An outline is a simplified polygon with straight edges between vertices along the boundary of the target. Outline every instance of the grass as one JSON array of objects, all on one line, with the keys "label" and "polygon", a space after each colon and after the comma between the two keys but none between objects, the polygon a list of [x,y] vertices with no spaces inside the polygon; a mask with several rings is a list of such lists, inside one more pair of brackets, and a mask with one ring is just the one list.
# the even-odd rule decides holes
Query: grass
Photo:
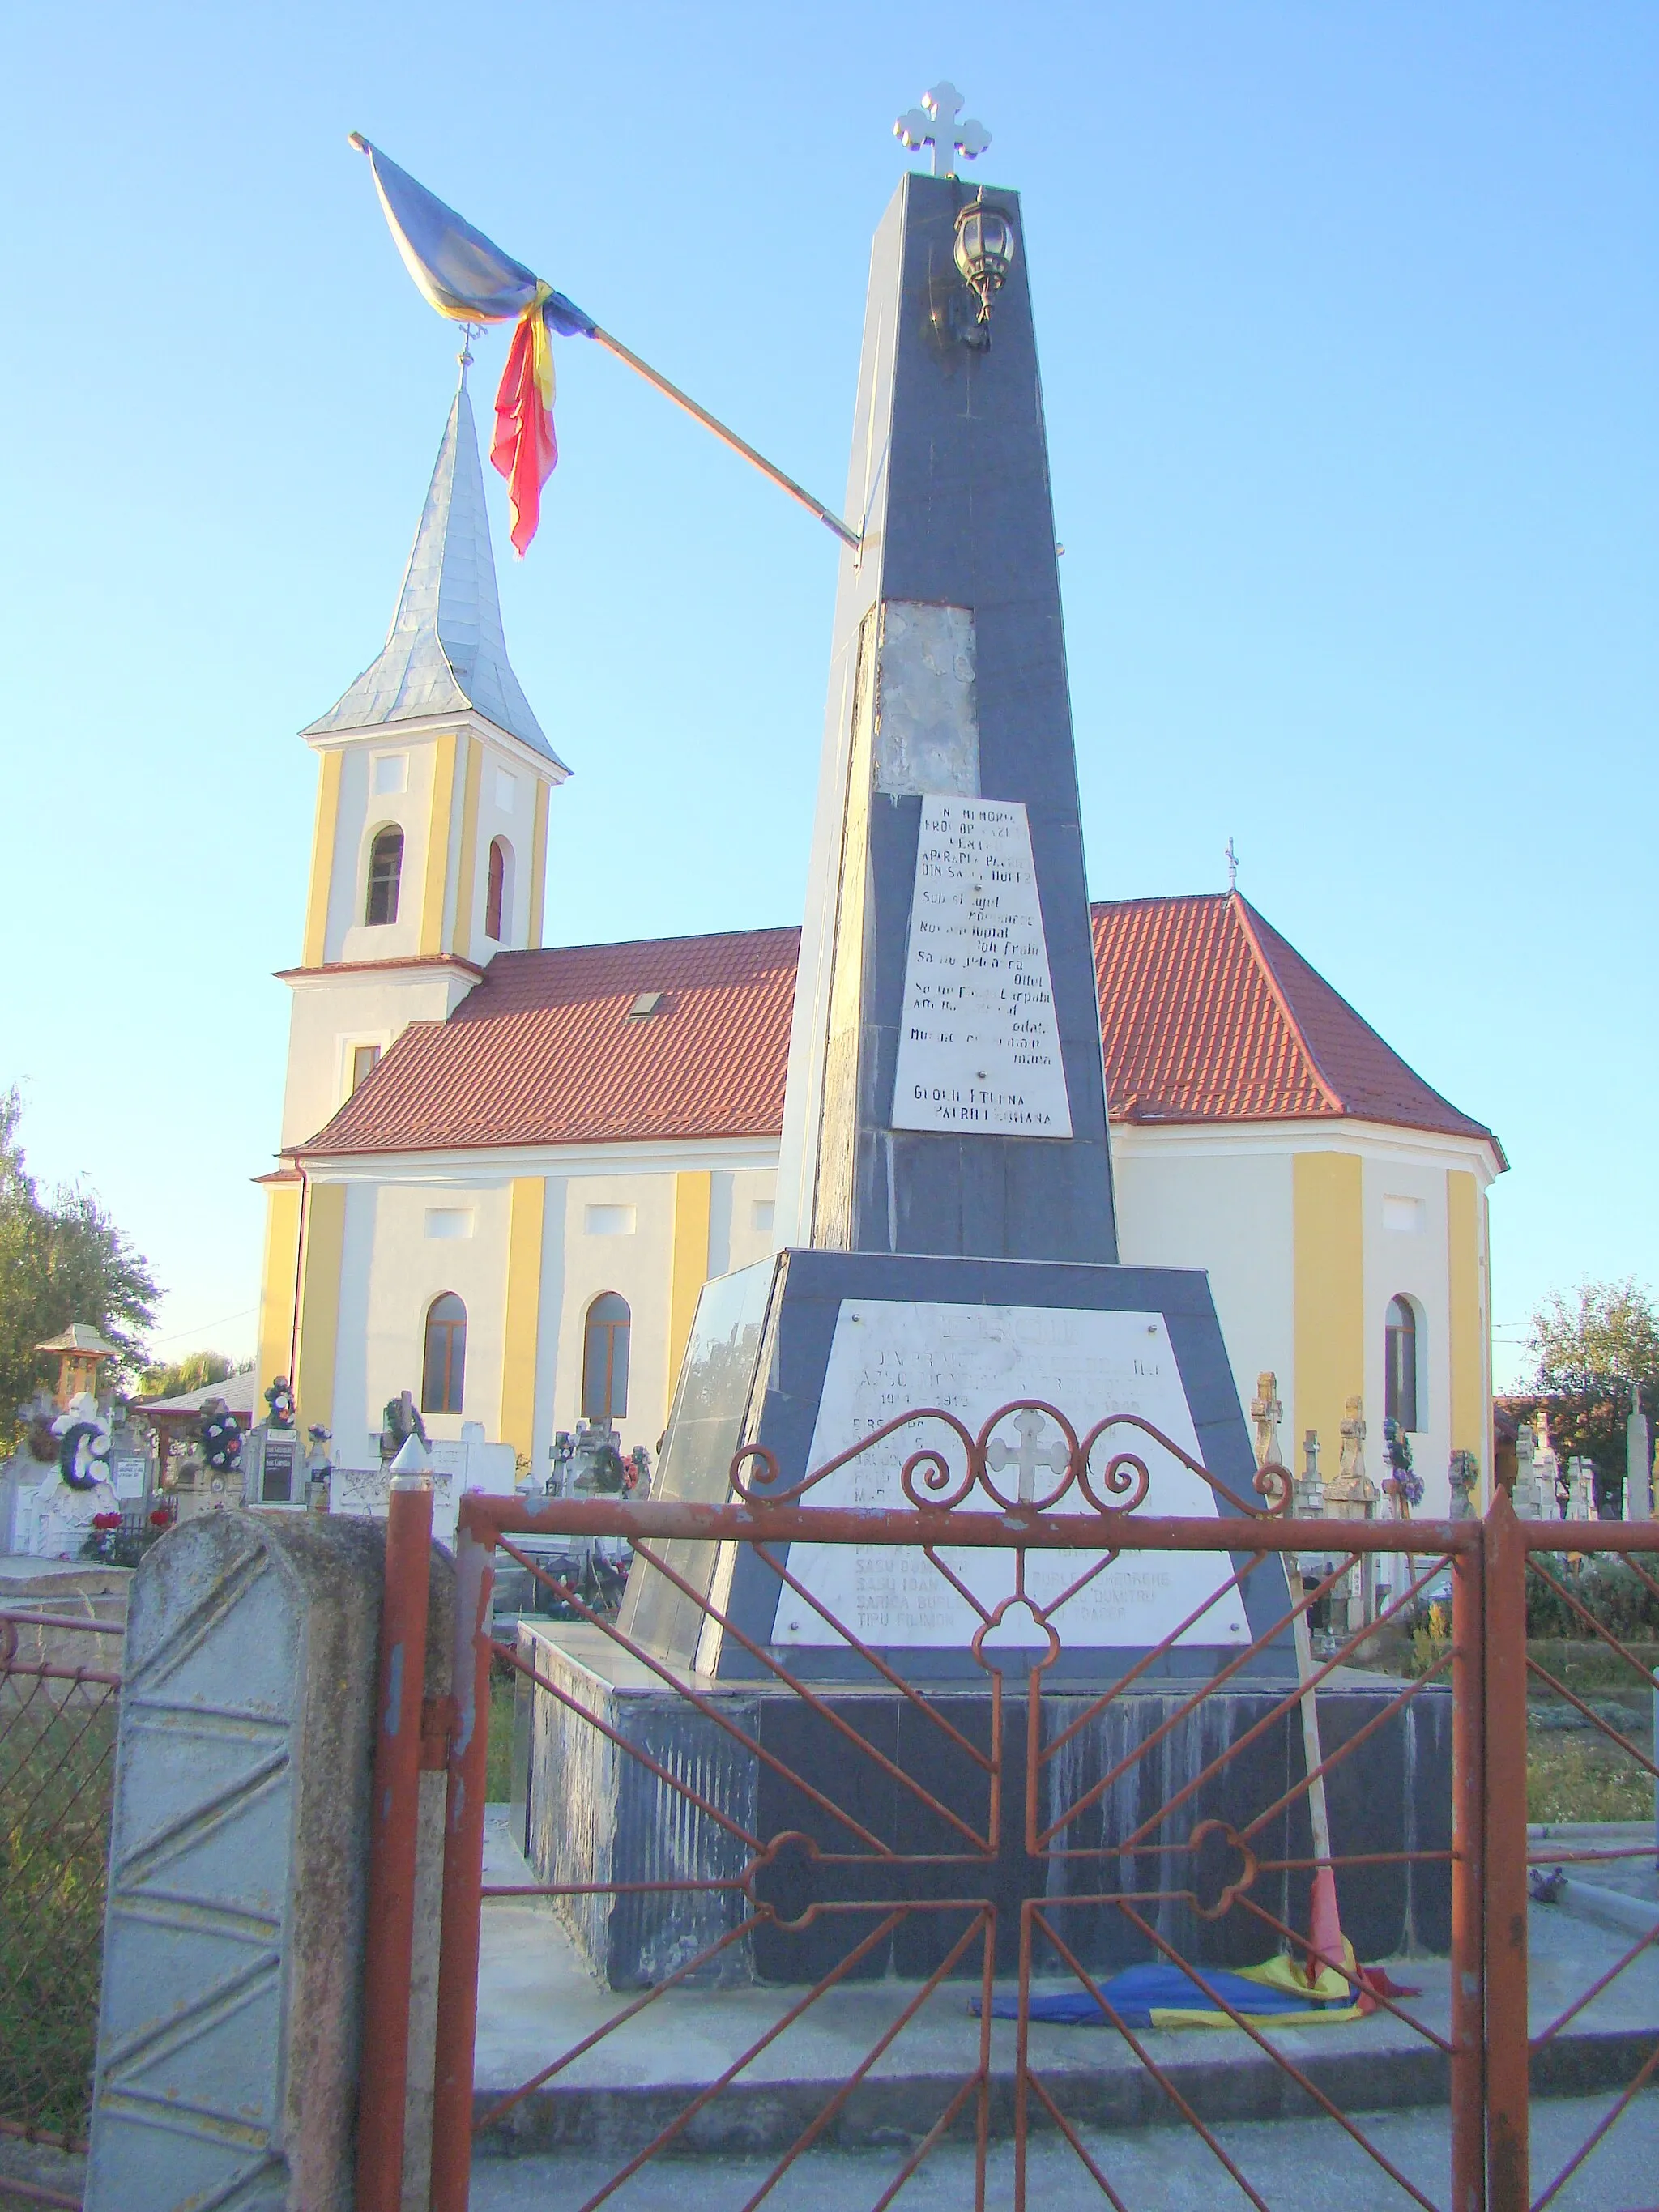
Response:
[{"label": "grass", "polygon": [[1528,1820],[1550,1823],[1652,1820],[1655,1805],[1655,1779],[1633,1758],[1599,1731],[1569,1735],[1544,1735],[1529,1731],[1527,1787]]},{"label": "grass", "polygon": [[[1535,1822],[1652,1820],[1655,1810],[1655,1779],[1629,1749],[1598,1728],[1554,1732],[1534,1725],[1528,1732],[1528,1818]],[[1527,1654],[1558,1682],[1581,1698],[1615,1701],[1642,1717],[1628,1729],[1632,1743],[1645,1757],[1653,1757],[1651,1671],[1659,1660],[1659,1644],[1645,1641],[1628,1647],[1650,1673],[1643,1677],[1607,1644],[1587,1638],[1580,1641],[1530,1639]],[[1537,1675],[1529,1673],[1528,1701],[1532,1717],[1563,1701]]]},{"label": "grass", "polygon": [[486,1790],[487,1802],[506,1802],[511,1793],[512,1746],[515,1698],[515,1680],[501,1678],[504,1669],[499,1674],[492,1671]]},{"label": "grass", "polygon": [[0,2117],[66,2142],[83,2137],[88,2112],[101,1973],[105,1879],[116,1721],[114,1693],[96,1703],[53,1706],[44,1685],[19,1682],[0,1691]]}]

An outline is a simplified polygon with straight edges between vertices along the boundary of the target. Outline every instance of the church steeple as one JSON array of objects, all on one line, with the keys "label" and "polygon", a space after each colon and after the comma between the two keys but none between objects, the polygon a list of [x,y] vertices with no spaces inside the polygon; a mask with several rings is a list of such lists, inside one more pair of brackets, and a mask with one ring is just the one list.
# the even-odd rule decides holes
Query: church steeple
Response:
[{"label": "church steeple", "polygon": [[454,398],[385,647],[331,710],[301,732],[308,738],[410,720],[424,720],[471,709],[562,769],[525,695],[508,659],[500,606],[475,423],[464,375]]},{"label": "church steeple", "polygon": [[476,428],[464,379],[454,397],[384,649],[330,711],[301,733],[320,757],[316,830],[300,965],[286,974],[295,992],[283,1144],[300,1142],[322,1126],[409,1020],[445,1018],[496,951],[540,945],[550,793],[569,773],[548,741],[510,665],[503,632]]}]

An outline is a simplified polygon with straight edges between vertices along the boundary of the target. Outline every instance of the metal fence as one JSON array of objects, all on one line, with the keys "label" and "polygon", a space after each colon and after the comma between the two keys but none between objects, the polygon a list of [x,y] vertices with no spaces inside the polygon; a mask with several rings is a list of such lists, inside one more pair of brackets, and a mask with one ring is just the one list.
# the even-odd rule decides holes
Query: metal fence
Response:
[{"label": "metal fence", "polygon": [[[1490,1763],[1506,1807],[1530,1786],[1540,1816],[1523,1830],[1511,1813],[1496,1824],[1490,1848],[1504,1858],[1505,1889],[1516,1887],[1515,1859],[1523,1854],[1535,1911],[1530,1946],[1525,1915],[1491,1930],[1488,2006],[1526,2025],[1528,2033],[1498,2037],[1490,2072],[1495,2203],[1555,2203],[1659,2071],[1659,1911],[1650,1876],[1656,1864],[1655,1628],[1659,1628],[1659,1565],[1653,1526],[1521,1522],[1504,1509],[1488,1522]],[[1588,2124],[1556,2130],[1548,2157],[1528,2156],[1528,2098],[1552,2088],[1603,2091]],[[1610,1820],[1550,1820],[1557,1763],[1565,1763],[1568,1808],[1614,1815]],[[1659,2198],[1650,2170],[1644,2201]],[[1547,1625],[1557,1636],[1528,1633]]]},{"label": "metal fence", "polygon": [[[639,2074],[637,2031],[686,1993],[738,1972],[744,2006],[696,1996],[700,2019],[755,2030],[703,2064],[704,2079],[607,2102],[606,2139],[627,2106],[619,2157],[586,2196],[594,2205],[661,2154],[737,2141],[775,2153],[750,2204],[831,2143],[896,2142],[872,2198],[884,2206],[930,2157],[967,2156],[976,2204],[1003,2191],[1023,2207],[1034,2146],[1062,2143],[1105,2200],[1121,2207],[1103,2124],[1164,2117],[1185,2129],[1255,2205],[1267,2204],[1225,2137],[1239,2098],[1213,2064],[1170,2057],[1161,2017],[1133,2013],[1116,1970],[1137,1958],[1182,1970],[1195,2004],[1240,2031],[1267,2106],[1314,2115],[1410,2203],[1436,2204],[1359,2118],[1366,2053],[1342,2042],[1346,2026],[1382,2014],[1416,2096],[1444,2100],[1443,2163],[1459,2212],[1480,2202],[1483,2144],[1480,1526],[1345,1528],[1328,1568],[1291,1602],[1286,1559],[1333,1544],[1330,1527],[1289,1522],[1289,1476],[1264,1470],[1257,1499],[1218,1492],[1218,1518],[1182,1522],[1142,1516],[1151,1449],[1187,1456],[1146,1425],[1101,1467],[1109,1420],[1080,1439],[1054,1408],[1009,1407],[959,1443],[964,1468],[921,1448],[905,1461],[902,1510],[842,1510],[767,1492],[766,1470],[739,1465],[727,1506],[562,1501],[538,1510],[472,1496],[461,1505],[431,2185],[434,2212],[465,2207],[475,2139],[562,2144],[592,2162],[578,2082],[620,2049],[619,2081]],[[615,2000],[521,2081],[475,2094],[479,1951],[486,1900],[544,1900]],[[505,1662],[526,1680],[565,1769],[551,1821],[630,1799],[639,1849],[589,1834],[528,1882],[483,1880],[491,1669]],[[976,1682],[916,1682],[851,1630],[787,1564],[795,1546],[890,1547],[969,1608]],[[514,1538],[625,1536],[641,1572],[743,1650],[760,1699],[733,1698],[668,1664]],[[1285,1686],[1292,1625],[1382,1549],[1413,1559],[1396,1616],[1440,1578],[1452,1588],[1452,1636],[1413,1681],[1354,1685],[1345,1668],[1376,1630],[1366,1623]],[[1065,1668],[1066,1611],[1111,1564],[1174,1553],[1208,1560],[1207,1594],[1118,1681],[1088,1688]],[[1361,1849],[1332,1850],[1311,1810],[1377,1754],[1436,1720],[1451,1796],[1415,1833],[1405,1790]],[[489,1635],[491,1575],[498,1547],[656,1699],[655,1726],[637,1727],[595,1689],[606,1668],[561,1674],[551,1644],[502,1644]],[[688,1558],[685,1544],[723,1546],[816,1622],[879,1696],[881,1720],[750,1630]],[[1385,1975],[1359,1976],[1340,1934],[1310,1936],[1310,1896],[1334,1871],[1345,1926],[1396,1950],[1416,1913],[1447,1962],[1429,2002],[1409,2006]],[[998,1488],[1000,1421],[1035,1412],[1061,1426],[1066,1461],[1042,1498]],[[775,2063],[783,2039],[829,2025],[842,2054],[830,2076],[779,2099]],[[1113,2066],[1073,2062],[1040,2014],[1067,1990],[1112,2036]],[[1237,1972],[1280,1958],[1278,2019],[1310,2018],[1337,2040],[1316,2057],[1278,2033]],[[1198,1674],[1180,1655],[1217,1615],[1249,1595],[1249,1632]],[[368,2019],[376,2081],[401,2102],[404,2013]],[[376,1804],[413,1826],[416,1773],[393,1774],[384,1731]],[[1322,1688],[1331,1747],[1309,1767],[1300,1721],[1305,1687]],[[381,2161],[360,2179],[360,2205],[396,2204],[399,2178]],[[902,2077],[906,2039],[931,2039],[923,2080]],[[899,2067],[902,2125],[870,2126],[890,2106]],[[1006,1595],[982,1596],[988,1554]]]},{"label": "metal fence", "polygon": [[[86,2148],[100,1982],[106,1877],[124,1629],[123,1622],[21,1605],[0,1610],[0,2136],[75,2154]],[[33,2176],[21,2168],[29,2162],[15,2152],[0,2160],[0,2200],[79,2206],[71,2168],[43,2180],[60,2161],[36,2160]]]},{"label": "metal fence", "polygon": [[[1339,2201],[1504,2212],[1626,2211],[1659,2201],[1659,1911],[1653,1876],[1659,1525],[1520,1522],[1502,1496],[1483,1522],[1297,1523],[1277,1470],[1256,1499],[1218,1492],[1214,1520],[1146,1518],[1133,1453],[1093,1468],[1101,1428],[1070,1443],[1045,1498],[998,1489],[992,1420],[946,1485],[922,1451],[908,1456],[901,1510],[838,1510],[738,1467],[729,1504],[466,1498],[461,1505],[453,1709],[422,1707],[430,1492],[394,1488],[388,1544],[380,1704],[359,2166],[362,2212],[401,2203],[421,1770],[448,1762],[431,2194],[432,2212],[461,2212],[477,2150],[549,2150],[562,2177],[557,2201],[595,2205],[675,2153],[744,2147],[746,2205],[812,2179],[824,2154],[860,2146],[876,2207],[945,2160],[975,2205],[1056,2201],[1056,2162],[1118,2212],[1163,2201],[1137,2147],[1160,2120],[1240,2198],[1269,2212],[1292,2197],[1251,2118],[1295,2119],[1301,2168],[1329,2169]],[[94,2046],[122,1626],[22,1605],[0,1609],[0,2201],[77,2205],[71,2170],[15,2160],[83,2149]],[[849,1628],[790,1565],[792,1545],[893,1548],[975,1614],[975,1686],[910,1680]],[[516,2077],[477,2075],[479,1965],[491,1913],[542,1911],[587,1973],[582,2002]],[[1089,1687],[1066,1674],[1068,1610],[1108,1565],[1176,1553],[1208,1564],[1202,1593],[1182,1621],[1114,1683]],[[746,1652],[755,1695],[739,1699],[665,1662],[532,1539],[626,1539],[641,1572]],[[531,1703],[544,1795],[531,1879],[483,1873],[493,1676],[507,1668]],[[1325,1734],[1310,1758],[1288,1634],[1381,1553],[1410,1562],[1384,1617],[1416,1627],[1404,1675],[1355,1674],[1378,1624],[1337,1632],[1309,1667]],[[885,1701],[884,1735],[842,1690],[752,1632],[686,1549],[716,1545],[806,1609]],[[550,1622],[511,1642],[491,1633],[491,1580],[501,1557],[591,1641],[586,1670],[560,1666]],[[603,1786],[566,1792],[573,1824],[632,1794],[643,1856],[561,1849],[552,1759]],[[1235,1977],[1278,1959],[1336,1978],[1328,2012],[1303,2026],[1250,2008]],[[1224,2034],[1144,2021],[1123,1996],[1125,1964],[1178,1967]],[[1245,1594],[1251,1633],[1198,1676],[1178,1664],[1183,1640]],[[665,2021],[703,2038],[696,2062],[650,2073],[636,2040]],[[1316,1933],[1315,1881],[1329,1866],[1352,1957]],[[817,2058],[781,2089],[790,2037],[817,2035]],[[1043,2016],[1067,1992],[1097,2025],[1064,2029]],[[1650,2145],[1638,2180],[1607,2157],[1631,2140]],[[639,1725],[594,1687],[626,1674]],[[1006,1602],[984,1596],[988,1557]]]},{"label": "metal fence", "polygon": [[[1502,1495],[1484,1522],[1297,1523],[1284,1471],[1265,1469],[1255,1500],[1218,1491],[1214,1520],[1145,1517],[1145,1465],[1121,1451],[1103,1475],[1091,1458],[1109,1421],[1077,1437],[1045,1498],[1005,1495],[991,1433],[1012,1407],[967,1437],[964,1471],[922,1449],[906,1460],[902,1510],[838,1510],[811,1502],[817,1474],[784,1496],[739,1463],[729,1504],[467,1499],[461,1505],[430,2198],[433,2212],[465,2208],[475,2149],[553,2150],[560,2202],[595,2206],[665,2154],[741,2145],[750,2209],[835,2145],[884,2153],[870,2201],[884,2209],[927,2161],[956,2157],[963,2203],[1052,2201],[1058,2156],[1102,2203],[1163,2202],[1134,2168],[1138,2126],[1163,2120],[1261,2212],[1303,2192],[1310,2160],[1345,2202],[1503,2211],[1652,2202],[1650,2179],[1618,2196],[1595,2161],[1659,2069],[1659,1909],[1599,1948],[1583,1930],[1528,1959],[1528,1874],[1568,1900],[1589,1872],[1654,1863],[1652,1832],[1567,1849],[1528,1814],[1528,1732],[1559,1705],[1650,1781],[1652,1742],[1528,1644],[1528,1592],[1547,1583],[1589,1642],[1650,1692],[1654,1675],[1593,1601],[1594,1559],[1612,1553],[1656,1601],[1659,1526],[1521,1524]],[[797,1545],[897,1548],[976,1612],[973,1711],[939,1683],[909,1680],[825,1606],[787,1562]],[[564,2043],[513,2082],[476,2083],[480,1950],[490,1907],[527,1904],[556,1916],[561,1936],[598,1974]],[[665,1662],[520,1540],[625,1538],[641,1571],[744,1650],[757,1695],[748,1705]],[[1209,1561],[1208,1593],[1116,1682],[1088,1691],[1065,1677],[1066,1608],[1109,1564],[1174,1553]],[[549,1791],[532,1880],[483,1878],[492,1673],[507,1666],[529,1687],[541,1755],[597,1784]],[[808,1609],[890,1700],[887,1735],[785,1649],[750,1634],[728,1595],[693,1565],[696,1546],[719,1546]],[[1410,1565],[1382,1619],[1339,1634],[1286,1680],[1293,1628],[1385,1552]],[[546,1636],[492,1637],[489,1591],[498,1554],[535,1579],[593,1644],[574,1669]],[[1181,1970],[1197,2011],[1227,2023],[1226,2049],[1132,2008],[1121,1968],[1133,1960]],[[723,2047],[649,2085],[635,2035],[675,2006]],[[630,1793],[651,1850],[559,1849],[559,1820],[578,1827]],[[1178,1655],[1218,1607],[1251,1591],[1250,1635],[1196,1678]],[[389,2011],[369,2007],[374,2074],[401,2107],[408,1982]],[[1392,1619],[1417,1627],[1404,1677],[1353,1673]],[[816,2030],[837,2057],[780,2094],[784,2039]],[[1265,2114],[1298,2120],[1294,2191],[1247,2122]],[[1302,2022],[1240,1996],[1249,1973],[1292,1990],[1322,1974]],[[416,1755],[406,1728],[408,1775],[382,1766],[386,1824],[413,1830]],[[597,1686],[626,1674],[635,1711],[681,1714],[691,1733],[635,1725]],[[398,2203],[397,2160],[360,2172],[360,2205]],[[1064,1992],[1097,2023],[1081,2047],[1048,2021]],[[582,2083],[606,2075],[616,2084],[597,2136],[584,2128]],[[1334,1873],[1342,1935],[1320,1934],[1315,1885]],[[993,1606],[968,1561],[998,1558],[1007,1597]],[[1323,1748],[1297,1724],[1316,1688]],[[932,2039],[913,2076],[898,2063],[913,2037]],[[1384,1955],[1410,1987],[1361,1966]]]}]

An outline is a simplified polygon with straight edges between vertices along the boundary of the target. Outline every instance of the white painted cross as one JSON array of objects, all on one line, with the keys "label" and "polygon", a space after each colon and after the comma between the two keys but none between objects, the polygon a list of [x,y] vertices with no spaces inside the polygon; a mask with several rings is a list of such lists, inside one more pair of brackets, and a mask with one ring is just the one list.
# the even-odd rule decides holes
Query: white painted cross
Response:
[{"label": "white painted cross", "polygon": [[965,99],[949,81],[943,81],[923,94],[921,104],[896,119],[893,130],[908,150],[915,150],[929,144],[933,149],[933,173],[935,177],[955,177],[957,154],[973,161],[991,144],[991,134],[976,120],[957,123]]},{"label": "white painted cross", "polygon": [[1030,1407],[1015,1414],[1013,1424],[1020,1437],[1018,1446],[1010,1447],[1000,1437],[994,1437],[987,1446],[986,1461],[991,1470],[999,1474],[1011,1465],[1017,1466],[1018,1475],[1018,1498],[1021,1504],[1031,1503],[1035,1495],[1035,1479],[1038,1468],[1047,1468],[1056,1475],[1065,1473],[1070,1455],[1062,1432],[1057,1431],[1052,1442],[1042,1446],[1036,1441],[1046,1425],[1045,1416]]}]

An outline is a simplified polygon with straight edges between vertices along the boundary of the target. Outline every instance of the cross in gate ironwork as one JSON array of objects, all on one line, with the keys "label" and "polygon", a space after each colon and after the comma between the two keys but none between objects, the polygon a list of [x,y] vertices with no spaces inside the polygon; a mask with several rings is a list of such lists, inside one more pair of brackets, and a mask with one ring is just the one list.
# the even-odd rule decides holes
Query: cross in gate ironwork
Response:
[{"label": "cross in gate ironwork", "polygon": [[933,173],[935,177],[952,178],[957,175],[957,155],[973,161],[991,144],[991,134],[976,119],[957,123],[965,99],[949,81],[942,81],[922,95],[921,104],[896,118],[893,130],[908,150],[933,147]]},{"label": "cross in gate ironwork", "polygon": [[1019,1434],[1020,1443],[1012,1448],[999,1437],[994,1437],[987,1446],[987,1465],[999,1474],[1010,1465],[1017,1466],[1018,1476],[1018,1498],[1022,1504],[1032,1502],[1035,1493],[1035,1480],[1038,1468],[1046,1468],[1057,1475],[1065,1472],[1069,1462],[1069,1451],[1063,1435],[1058,1432],[1051,1442],[1039,1445],[1037,1439],[1046,1425],[1043,1414],[1030,1407],[1015,1414],[1013,1425]]}]

